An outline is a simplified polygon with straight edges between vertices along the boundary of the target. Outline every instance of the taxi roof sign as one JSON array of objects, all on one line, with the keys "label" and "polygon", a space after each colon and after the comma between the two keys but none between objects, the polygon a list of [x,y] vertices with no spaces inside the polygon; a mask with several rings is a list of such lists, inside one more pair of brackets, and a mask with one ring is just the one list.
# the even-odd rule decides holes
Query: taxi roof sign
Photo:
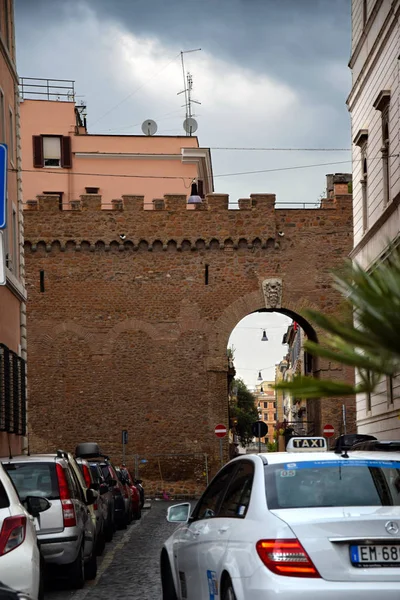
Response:
[{"label": "taxi roof sign", "polygon": [[286,449],[286,451],[291,452],[316,452],[327,451],[327,445],[325,437],[316,437],[292,437],[288,442]]}]

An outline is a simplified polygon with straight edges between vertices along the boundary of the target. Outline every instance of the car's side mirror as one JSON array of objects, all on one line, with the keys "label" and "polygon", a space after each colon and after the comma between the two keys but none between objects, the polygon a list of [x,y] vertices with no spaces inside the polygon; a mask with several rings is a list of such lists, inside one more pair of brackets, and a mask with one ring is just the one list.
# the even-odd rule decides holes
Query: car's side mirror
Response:
[{"label": "car's side mirror", "polygon": [[100,495],[104,495],[104,494],[108,493],[109,489],[108,485],[106,483],[102,483],[100,486],[99,491]]},{"label": "car's side mirror", "polygon": [[98,491],[100,488],[100,484],[97,482],[93,482],[92,484],[91,482],[90,488],[96,491]]},{"label": "car's side mirror", "polygon": [[174,505],[168,508],[167,515],[167,522],[179,522],[184,523],[188,522],[191,510],[191,506],[190,503],[181,503],[183,504]]},{"label": "car's side mirror", "polygon": [[89,505],[93,505],[96,501],[98,497],[98,492],[90,488],[86,490],[86,503],[89,507]]},{"label": "car's side mirror", "polygon": [[112,478],[111,478],[107,480],[107,483],[108,485],[113,487],[113,486],[117,485],[117,480],[116,480]]},{"label": "car's side mirror", "polygon": [[33,496],[27,496],[24,503],[28,511],[33,517],[37,517],[41,512],[45,512],[47,510],[51,507],[51,503],[47,499],[43,497]]}]

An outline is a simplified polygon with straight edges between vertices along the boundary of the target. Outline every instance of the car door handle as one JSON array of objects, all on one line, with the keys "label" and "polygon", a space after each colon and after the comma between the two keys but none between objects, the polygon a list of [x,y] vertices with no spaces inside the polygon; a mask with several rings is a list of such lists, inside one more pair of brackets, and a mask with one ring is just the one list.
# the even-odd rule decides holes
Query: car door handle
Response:
[{"label": "car door handle", "polygon": [[222,534],[227,532],[229,530],[229,526],[224,526],[218,529],[218,533]]}]

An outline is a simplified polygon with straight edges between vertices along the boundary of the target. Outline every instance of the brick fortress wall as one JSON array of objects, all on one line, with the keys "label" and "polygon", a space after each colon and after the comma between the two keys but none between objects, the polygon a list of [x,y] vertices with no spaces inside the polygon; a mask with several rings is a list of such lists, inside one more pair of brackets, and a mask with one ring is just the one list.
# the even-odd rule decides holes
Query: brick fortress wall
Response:
[{"label": "brick fortress wall", "polygon": [[[37,452],[62,447],[73,450],[78,442],[96,440],[119,462],[121,458],[121,429],[129,430],[128,458],[134,454],[208,452],[217,465],[219,446],[213,432],[216,423],[228,423],[226,346],[232,329],[247,314],[266,307],[260,283],[268,277],[283,278],[282,308],[296,313],[309,306],[331,313],[338,310],[339,295],[331,287],[330,270],[340,265],[352,248],[352,202],[346,185],[336,185],[334,198],[324,201],[322,209],[275,209],[275,195],[255,195],[239,201],[239,210],[228,210],[228,196],[213,194],[194,210],[186,210],[185,196],[169,196],[155,202],[154,211],[143,210],[143,198],[129,195],[113,202],[113,209],[101,210],[101,196],[83,196],[67,210],[60,210],[58,197],[41,196],[27,204],[25,215],[26,276],[28,296],[29,421],[31,450]],[[316,433],[326,421],[340,429],[341,401],[315,401],[309,412],[316,421]],[[314,367],[324,377],[352,378],[352,373],[322,362]],[[348,431],[355,431],[354,402],[348,399]]]}]

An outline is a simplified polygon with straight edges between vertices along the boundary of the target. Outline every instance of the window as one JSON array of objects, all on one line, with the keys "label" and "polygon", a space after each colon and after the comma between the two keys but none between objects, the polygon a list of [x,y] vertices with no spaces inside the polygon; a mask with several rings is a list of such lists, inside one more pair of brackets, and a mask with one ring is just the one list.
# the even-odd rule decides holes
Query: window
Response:
[{"label": "window", "polygon": [[218,511],[219,503],[225,492],[234,471],[236,470],[237,464],[230,464],[219,473],[206,490],[196,506],[193,515],[194,519],[198,520],[202,519],[215,517]]},{"label": "window", "polygon": [[4,94],[2,90],[0,88],[0,143],[3,143],[5,140],[5,109]]},{"label": "window", "polygon": [[0,509],[7,508],[10,506],[9,498],[8,497],[4,487],[2,483],[0,481]]},{"label": "window", "polygon": [[268,408],[268,402],[264,402],[263,404],[264,408]]},{"label": "window", "polygon": [[368,0],[363,0],[363,28],[365,28],[367,22],[368,16]]},{"label": "window", "polygon": [[44,167],[61,167],[61,137],[43,137],[43,155]]},{"label": "window", "polygon": [[7,471],[22,501],[25,501],[26,497],[32,495],[46,498],[50,500],[58,499],[59,495],[58,484],[55,467],[55,465],[50,463],[42,463],[30,461],[26,463],[7,463],[3,465]]},{"label": "window", "polygon": [[0,343],[0,431],[21,435],[25,435],[26,431],[26,384],[25,380],[26,364],[24,360],[6,346]]},{"label": "window", "polygon": [[85,188],[86,194],[98,194],[99,192],[99,188],[97,187],[87,187]]},{"label": "window", "polygon": [[367,184],[368,174],[367,151],[367,144],[365,143],[361,149],[361,174],[362,204],[363,226],[363,233],[368,229],[368,205]]},{"label": "window", "polygon": [[14,143],[14,137],[15,133],[14,128],[14,116],[11,108],[9,108],[9,149],[8,147],[9,154],[9,158],[11,163],[14,163],[14,154],[15,150]]},{"label": "window", "polygon": [[394,401],[394,397],[393,380],[393,376],[388,376],[386,377],[387,389],[387,398],[388,406],[389,406],[393,405]]},{"label": "window", "polygon": [[246,514],[249,505],[253,481],[254,475],[254,465],[249,461],[242,461],[230,484],[227,492],[222,502],[218,513],[218,517],[229,517],[244,518]]},{"label": "window", "polygon": [[326,461],[316,467],[314,462],[299,469],[293,469],[290,463],[265,466],[265,479],[268,509],[282,509],[320,507],[375,506],[400,506],[400,461],[359,460],[355,465],[348,461],[338,465],[338,461]]},{"label": "window", "polygon": [[[366,409],[367,413],[370,412],[371,412],[372,406],[372,402],[371,391],[367,391],[366,394]],[[367,371],[367,376],[368,382],[371,382],[371,375],[370,371]]]},{"label": "window", "polygon": [[382,90],[379,94],[373,105],[375,109],[381,112],[382,145],[381,149],[382,161],[383,194],[384,204],[386,206],[390,199],[390,170],[389,166],[390,148],[389,121],[389,113],[391,93],[390,90]]},{"label": "window", "polygon": [[72,168],[71,138],[68,136],[39,136],[33,136],[33,166],[36,168],[60,168]]},{"label": "window", "polygon": [[361,179],[360,179],[362,199],[362,221],[363,233],[367,230],[368,226],[368,160],[367,158],[368,130],[362,128],[357,134],[352,142],[360,148],[360,163]]},{"label": "window", "polygon": [[383,175],[383,187],[384,203],[388,204],[390,197],[390,192],[389,188],[390,184],[389,159],[390,151],[389,128],[389,104],[382,113],[382,147],[381,151],[382,155]]}]

